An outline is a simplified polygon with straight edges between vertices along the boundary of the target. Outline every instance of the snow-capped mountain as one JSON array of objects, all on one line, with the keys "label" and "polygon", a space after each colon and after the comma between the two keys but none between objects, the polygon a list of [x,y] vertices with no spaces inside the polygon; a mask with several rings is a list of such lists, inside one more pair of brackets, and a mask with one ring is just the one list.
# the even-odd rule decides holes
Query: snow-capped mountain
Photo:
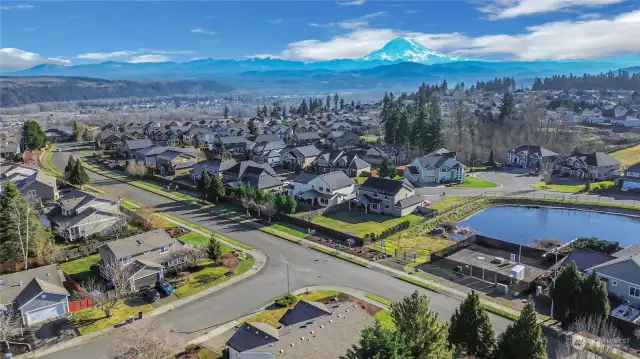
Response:
[{"label": "snow-capped mountain", "polygon": [[460,60],[458,58],[434,51],[412,39],[400,37],[387,42],[382,48],[372,52],[366,56],[361,60],[372,61],[376,60],[379,61],[406,62],[416,62],[426,64],[431,64],[451,62]]}]

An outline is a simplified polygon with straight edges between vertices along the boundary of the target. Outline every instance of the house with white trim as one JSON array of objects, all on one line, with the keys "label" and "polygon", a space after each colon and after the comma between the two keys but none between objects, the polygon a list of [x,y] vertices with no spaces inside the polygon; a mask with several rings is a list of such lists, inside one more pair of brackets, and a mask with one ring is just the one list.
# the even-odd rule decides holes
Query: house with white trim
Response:
[{"label": "house with white trim", "polygon": [[320,174],[316,174],[309,172],[303,172],[296,177],[293,181],[293,188],[289,190],[289,194],[300,200],[307,201],[315,205],[319,205],[325,207],[335,205],[349,200],[355,198],[355,181],[347,176],[343,171],[335,170],[336,171]]},{"label": "house with white trim", "polygon": [[534,169],[538,167],[538,164],[554,163],[559,156],[558,154],[543,147],[532,145],[524,145],[508,151],[506,165],[511,166]]},{"label": "house with white trim", "polygon": [[456,160],[456,153],[442,148],[424,156],[414,159],[404,172],[405,178],[412,182],[423,183],[444,183],[464,180],[465,174],[465,166]]},{"label": "house with white trim", "polygon": [[640,162],[639,162],[625,170],[622,179],[622,191],[630,191],[628,190],[640,191]]},{"label": "house with white trim", "polygon": [[601,279],[606,282],[607,291],[621,299],[629,301],[637,306],[640,305],[640,254],[623,249],[622,251],[613,254],[616,259],[588,268],[584,273],[589,273],[595,270]]}]

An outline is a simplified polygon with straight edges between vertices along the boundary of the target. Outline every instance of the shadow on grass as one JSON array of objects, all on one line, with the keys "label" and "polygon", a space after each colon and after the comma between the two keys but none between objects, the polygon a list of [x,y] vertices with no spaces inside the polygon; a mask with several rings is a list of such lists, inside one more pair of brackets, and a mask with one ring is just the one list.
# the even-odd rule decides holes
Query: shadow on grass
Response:
[{"label": "shadow on grass", "polygon": [[361,212],[357,210],[350,211],[345,211],[329,213],[323,215],[323,217],[347,223],[353,224],[357,224],[365,222],[372,222],[383,223],[390,220],[394,219],[395,217],[386,216],[378,214],[369,213],[365,215]]}]

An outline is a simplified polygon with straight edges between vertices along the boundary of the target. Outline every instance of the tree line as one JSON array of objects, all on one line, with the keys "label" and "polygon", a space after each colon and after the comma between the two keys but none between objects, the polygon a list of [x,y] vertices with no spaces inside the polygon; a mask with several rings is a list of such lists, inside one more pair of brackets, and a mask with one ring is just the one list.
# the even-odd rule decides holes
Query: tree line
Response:
[{"label": "tree line", "polygon": [[390,305],[392,324],[387,326],[377,320],[374,326],[363,329],[359,343],[351,347],[342,359],[441,359],[464,358],[487,359],[548,359],[546,351],[546,339],[543,335],[533,304],[529,301],[523,309],[518,319],[508,326],[501,339],[497,339],[488,315],[481,302],[478,294],[472,291],[456,310],[448,323],[440,322],[436,313],[429,308],[430,302],[426,295],[420,295],[417,291],[399,302]]},{"label": "tree line", "polygon": [[580,90],[612,90],[617,89],[634,90],[638,90],[640,83],[640,73],[631,74],[627,71],[620,70],[616,72],[611,71],[594,75],[584,73],[581,77],[573,74],[565,75],[556,75],[542,79],[536,78],[532,86],[532,91],[555,90],[568,90],[574,88]]}]

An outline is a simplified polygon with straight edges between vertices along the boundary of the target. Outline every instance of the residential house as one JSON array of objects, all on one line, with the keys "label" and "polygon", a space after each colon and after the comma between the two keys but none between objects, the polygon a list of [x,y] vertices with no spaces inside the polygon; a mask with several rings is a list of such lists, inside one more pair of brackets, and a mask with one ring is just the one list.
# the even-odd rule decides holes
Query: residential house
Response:
[{"label": "residential house", "polygon": [[251,153],[251,159],[258,163],[266,163],[274,167],[280,165],[280,151],[286,147],[286,145],[283,140],[276,140],[272,141],[257,143],[253,146]]},{"label": "residential house", "polygon": [[98,248],[100,259],[98,263],[102,277],[109,280],[114,267],[121,266],[125,268],[127,276],[131,284],[131,289],[135,291],[144,286],[153,286],[157,280],[163,278],[165,270],[178,265],[183,259],[180,252],[186,245],[182,242],[173,238],[162,228],[109,242]]},{"label": "residential house", "polygon": [[539,165],[552,164],[558,159],[559,155],[556,153],[540,146],[523,145],[519,147],[508,151],[507,154],[507,160],[506,165],[533,169],[537,168]]},{"label": "residential house", "polygon": [[350,177],[356,177],[361,175],[364,171],[371,172],[371,165],[362,159],[355,153],[349,153],[342,151],[324,151],[317,156],[315,160],[311,163],[311,167],[318,173],[325,173],[332,172],[335,170],[342,170]]},{"label": "residential house", "polygon": [[[10,181],[15,184],[22,194],[26,196],[30,196],[39,198],[45,201],[54,201],[58,199],[60,195],[58,190],[56,177],[49,174],[40,169],[25,165],[0,166],[0,179],[3,181]],[[4,183],[0,187],[0,194],[4,187]]]},{"label": "residential house", "polygon": [[209,145],[214,143],[216,138],[216,134],[207,127],[192,127],[189,131],[182,133],[182,140],[184,144],[191,145],[195,145],[197,140],[203,145]]},{"label": "residential house", "polygon": [[307,172],[303,172],[293,180],[293,188],[288,192],[298,199],[308,201],[312,204],[326,207],[338,204],[355,198],[355,181],[347,176],[343,171],[335,171],[318,175]]},{"label": "residential house", "polygon": [[281,329],[277,329],[267,324],[259,322],[245,322],[226,343],[229,349],[229,359],[236,359],[322,359],[343,357],[349,348],[357,343],[360,333],[364,328],[372,326],[375,320],[362,308],[350,302],[339,303],[328,306],[322,303],[301,300],[280,319]]},{"label": "residential house", "polygon": [[639,162],[625,170],[622,179],[622,191],[627,191],[631,190],[636,191],[640,191],[640,162]]},{"label": "residential house", "polygon": [[640,119],[637,118],[632,116],[622,115],[623,116],[618,116],[612,119],[611,118],[611,123],[613,126],[628,127],[639,127],[640,125]]},{"label": "residential house", "polygon": [[73,130],[68,128],[48,128],[45,133],[50,142],[55,143],[70,141],[73,137]]},{"label": "residential house", "polygon": [[50,228],[57,234],[69,241],[88,237],[99,234],[109,234],[115,232],[121,228],[124,223],[124,219],[121,215],[118,202],[96,197],[81,190],[74,189],[69,192],[65,193],[55,202],[44,207],[40,215],[40,219],[46,227]]},{"label": "residential house", "polygon": [[585,179],[589,178],[593,180],[600,180],[611,179],[619,174],[620,166],[620,162],[603,152],[595,152],[590,154],[583,154],[577,153],[569,157],[556,161],[554,165],[554,169],[561,173],[566,173],[579,179]]},{"label": "residential house", "polygon": [[581,248],[574,248],[568,256],[563,259],[562,263],[562,267],[567,267],[570,263],[574,262],[581,273],[588,275],[588,269],[615,259],[617,257],[604,253]]},{"label": "residential house", "polygon": [[257,143],[268,142],[273,141],[281,139],[281,138],[276,135],[268,134],[262,134],[257,136],[253,139],[254,144],[255,143]]},{"label": "residential house", "polygon": [[244,185],[252,186],[261,189],[271,191],[281,191],[283,183],[276,177],[276,174],[272,167],[267,164],[259,164],[253,161],[243,161],[237,163],[227,170],[223,172],[223,179],[230,187],[238,187]]},{"label": "residential house", "polygon": [[282,163],[285,168],[294,169],[296,168],[305,169],[311,165],[320,153],[320,152],[316,147],[312,145],[307,145],[309,146],[296,147],[290,150],[285,150],[281,151],[281,159]]},{"label": "residential house", "polygon": [[4,308],[10,308],[19,312],[23,325],[28,326],[41,322],[61,317],[69,312],[68,299],[69,293],[64,287],[64,279],[56,264],[43,266],[0,276],[0,311]]},{"label": "residential house", "polygon": [[292,136],[290,136],[289,141],[299,146],[314,145],[320,142],[320,135],[316,132],[294,132]]},{"label": "residential house", "polygon": [[153,145],[146,148],[139,150],[134,153],[134,157],[136,162],[140,162],[144,164],[149,168],[155,168],[157,164],[157,156],[162,153],[169,149],[169,147]]},{"label": "residential house", "polygon": [[280,124],[279,124],[266,128],[265,133],[278,136],[280,139],[284,139],[285,137],[290,136],[293,134],[293,130],[291,127]]},{"label": "residential house", "polygon": [[398,180],[376,177],[370,177],[358,188],[358,193],[357,200],[365,210],[374,213],[386,214],[398,217],[401,217],[413,213],[419,205],[425,201],[415,193],[415,188],[406,179]]},{"label": "residential house", "polygon": [[240,154],[245,153],[253,148],[254,143],[245,137],[243,136],[218,136],[215,141],[213,150],[218,153],[223,147],[227,150],[233,153]]},{"label": "residential house", "polygon": [[154,145],[150,139],[141,139],[139,140],[126,140],[122,142],[119,151],[121,156],[128,158],[132,158],[137,151]]},{"label": "residential house", "polygon": [[404,177],[410,181],[423,184],[428,183],[445,183],[464,180],[465,176],[465,166],[456,160],[456,153],[442,148],[422,157],[416,158],[412,161],[410,165],[404,172]]},{"label": "residential house", "polygon": [[360,141],[360,136],[352,131],[331,131],[327,137],[327,147],[338,150],[339,149],[345,149],[355,147]]},{"label": "residential house", "polygon": [[198,158],[196,154],[187,149],[170,148],[156,156],[156,166],[161,174],[165,174],[179,176],[190,172],[194,164],[198,162]]},{"label": "residential house", "polygon": [[19,142],[13,135],[5,132],[0,132],[0,157],[5,158],[13,158],[17,154],[21,153]]},{"label": "residential house", "polygon": [[349,123],[345,121],[340,121],[332,124],[330,127],[332,131],[341,131],[339,132],[346,131],[352,131],[352,125]]},{"label": "residential house", "polygon": [[581,114],[583,122],[591,124],[596,124],[601,123],[603,122],[603,118],[600,112],[597,112],[593,110],[583,110]]},{"label": "residential house", "polygon": [[182,136],[182,131],[179,129],[174,127],[167,129],[160,129],[155,131],[151,133],[150,137],[155,144],[161,146],[178,146],[181,144]]},{"label": "residential house", "polygon": [[222,173],[227,170],[234,166],[237,162],[233,159],[227,159],[223,160],[219,159],[210,159],[195,163],[191,171],[191,176],[195,182],[196,181],[199,180],[205,171],[209,173],[210,176],[218,176],[222,177]]},{"label": "residential house", "polygon": [[600,278],[605,281],[608,292],[613,294],[618,298],[622,300],[627,300],[636,306],[640,306],[640,254],[622,255],[609,261],[591,267],[586,269],[585,274],[595,270]]}]

